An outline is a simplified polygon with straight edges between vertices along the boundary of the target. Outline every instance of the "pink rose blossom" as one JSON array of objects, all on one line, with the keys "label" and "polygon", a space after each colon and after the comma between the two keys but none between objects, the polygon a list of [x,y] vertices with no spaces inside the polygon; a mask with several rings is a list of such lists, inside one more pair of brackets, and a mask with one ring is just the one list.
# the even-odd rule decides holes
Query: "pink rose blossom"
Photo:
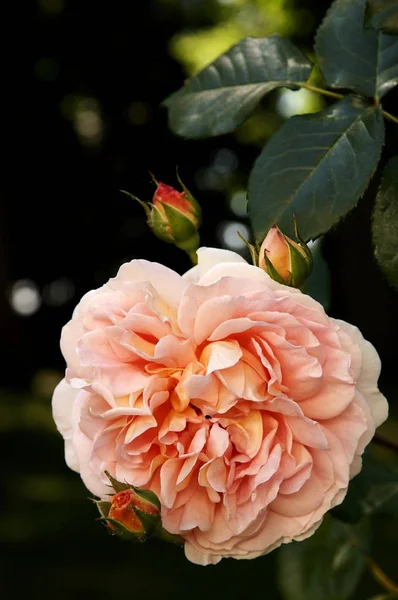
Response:
[{"label": "pink rose blossom", "polygon": [[248,265],[237,253],[202,247],[198,252],[199,264],[182,277],[162,265],[138,259],[123,265],[114,279],[84,296],[62,333],[61,348],[67,362],[66,377],[55,390],[53,401],[54,418],[65,441],[66,462],[79,473],[88,489],[95,495],[108,499],[106,469],[118,480],[150,489],[160,498],[164,529],[184,537],[186,555],[192,562],[205,565],[219,562],[223,557],[254,558],[292,540],[301,540],[311,535],[320,524],[325,512],[343,501],[350,479],[360,471],[363,450],[387,415],[387,402],[376,386],[381,365],[377,353],[356,327],[328,317],[319,303],[298,291],[275,282],[260,268]]}]

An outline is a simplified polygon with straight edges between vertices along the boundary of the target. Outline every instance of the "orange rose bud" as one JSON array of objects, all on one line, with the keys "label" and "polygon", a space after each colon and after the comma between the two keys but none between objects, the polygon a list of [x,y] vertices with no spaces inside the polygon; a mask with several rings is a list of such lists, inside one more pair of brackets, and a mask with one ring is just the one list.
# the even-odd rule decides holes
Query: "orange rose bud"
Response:
[{"label": "orange rose bud", "polygon": [[[134,502],[137,495],[131,490],[128,490],[119,492],[111,498],[111,506],[109,511],[108,518],[116,521],[130,532],[138,534],[145,534],[145,528],[134,510]],[[108,522],[109,527],[113,530],[112,520]]]},{"label": "orange rose bud", "polygon": [[161,505],[155,493],[150,490],[135,487],[127,483],[119,482],[106,471],[107,477],[116,493],[108,501],[94,500],[101,515],[101,520],[105,521],[110,531],[124,540],[135,542],[143,542],[150,538],[155,537],[164,541],[182,545],[183,541],[181,537],[170,533],[163,529],[161,518]]},{"label": "orange rose bud", "polygon": [[258,266],[267,272],[271,278],[283,284],[298,288],[302,286],[312,271],[312,255],[307,245],[299,238],[295,221],[294,222],[297,242],[282,233],[277,226],[272,227],[269,231],[261,246],[259,253],[259,261]]},{"label": "orange rose bud", "polygon": [[108,475],[116,492],[116,494],[111,497],[109,502],[98,501],[97,505],[103,518],[106,522],[110,530],[121,538],[132,541],[144,541],[153,534],[156,528],[161,526],[160,509],[160,504],[156,495],[149,490],[144,490],[125,484],[118,482]]}]

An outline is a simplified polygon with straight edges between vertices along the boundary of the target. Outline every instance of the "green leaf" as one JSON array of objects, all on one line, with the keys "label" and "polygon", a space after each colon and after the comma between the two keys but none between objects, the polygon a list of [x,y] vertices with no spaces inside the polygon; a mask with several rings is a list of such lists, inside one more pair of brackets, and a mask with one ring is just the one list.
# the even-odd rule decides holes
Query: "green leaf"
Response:
[{"label": "green leaf", "polygon": [[379,46],[380,50],[379,59],[379,65],[376,83],[376,86],[379,98],[382,98],[387,92],[398,84],[398,37],[384,34],[379,34]]},{"label": "green leaf", "polygon": [[379,160],[384,138],[384,125],[380,108],[362,106],[349,97],[317,114],[296,116],[288,120],[266,145],[256,162],[249,179],[248,198],[248,211],[256,237],[261,239],[276,221],[287,236],[292,234],[292,217],[294,213],[300,225],[300,232],[305,241],[315,238],[327,231],[354,207],[364,192]]},{"label": "green leaf", "polygon": [[390,283],[393,286],[398,290],[398,156],[394,156],[388,163],[384,171],[382,181],[377,196],[372,219],[372,234],[375,251],[375,257],[380,267]]},{"label": "green leaf", "polygon": [[321,70],[327,84],[332,87],[351,89],[365,96],[382,98],[392,87],[398,84],[398,37],[387,35],[373,29],[367,29],[363,27],[366,0],[335,0],[317,32],[315,48]]},{"label": "green leaf", "polygon": [[332,510],[332,515],[346,522],[357,522],[365,515],[381,514],[390,515],[398,514],[398,471],[385,464],[376,458],[369,449],[365,453],[363,459],[362,471],[350,482],[347,494],[342,504]]},{"label": "green leaf", "polygon": [[398,35],[398,0],[368,0],[366,8],[365,20],[366,24],[370,24],[376,29],[380,29],[386,33],[394,35]]},{"label": "green leaf", "polygon": [[186,82],[185,86],[165,100],[164,104],[169,110],[169,126],[176,133],[184,137],[197,138],[220,135],[232,131],[248,117],[265,94],[277,87],[295,87],[296,82],[306,82],[311,70],[311,63],[291,42],[278,36],[272,36],[267,38],[246,38],[235,45],[200,72]]},{"label": "green leaf", "polygon": [[355,540],[360,538],[366,546],[368,533],[366,522],[352,529],[327,515],[322,524],[313,536],[302,542],[295,542],[282,546],[277,552],[277,566],[279,587],[285,600],[345,600],[351,596],[357,585],[365,567],[365,560]]}]

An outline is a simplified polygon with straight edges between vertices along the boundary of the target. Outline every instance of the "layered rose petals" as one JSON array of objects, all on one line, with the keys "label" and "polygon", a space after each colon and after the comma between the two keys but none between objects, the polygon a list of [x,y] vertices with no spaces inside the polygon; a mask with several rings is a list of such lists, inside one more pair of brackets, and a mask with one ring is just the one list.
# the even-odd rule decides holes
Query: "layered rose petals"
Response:
[{"label": "layered rose petals", "polygon": [[261,555],[287,541],[305,539],[317,528],[325,512],[343,500],[350,478],[361,469],[361,454],[378,426],[387,417],[387,403],[376,387],[381,364],[374,349],[353,326],[328,318],[319,304],[297,290],[275,283],[267,275],[232,252],[203,248],[198,251],[199,264],[182,278],[162,265],[138,260],[122,266],[117,276],[100,289],[86,295],[63,330],[61,344],[68,366],[65,379],[56,389],[53,400],[54,419],[65,440],[67,465],[79,472],[90,492],[104,498],[108,492],[106,469],[118,480],[153,490],[161,500],[163,525],[168,531],[184,536],[186,556],[199,564],[217,563],[222,557],[251,558]]}]

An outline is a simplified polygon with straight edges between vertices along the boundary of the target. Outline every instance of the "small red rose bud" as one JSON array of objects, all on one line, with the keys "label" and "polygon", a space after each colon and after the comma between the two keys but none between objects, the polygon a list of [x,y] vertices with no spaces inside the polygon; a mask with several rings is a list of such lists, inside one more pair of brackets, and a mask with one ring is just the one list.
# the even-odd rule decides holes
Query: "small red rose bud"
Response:
[{"label": "small red rose bud", "polygon": [[161,182],[159,182],[153,198],[153,205],[164,212],[164,207],[167,206],[174,208],[186,217],[191,220],[194,225],[198,227],[200,223],[200,210],[188,200],[186,193],[178,191],[172,187]]},{"label": "small red rose bud", "polygon": [[191,253],[195,252],[199,246],[199,236],[197,232],[200,225],[201,213],[200,207],[193,197],[185,187],[181,192],[159,181],[152,202],[152,209],[149,216],[148,223],[155,235],[164,241],[175,244],[179,248]]},{"label": "small red rose bud", "polygon": [[143,207],[146,213],[149,225],[152,231],[157,237],[163,241],[174,244],[179,248],[185,251],[195,260],[200,241],[198,230],[201,220],[201,208],[192,195],[180,179],[178,179],[183,191],[179,191],[172,187],[161,182],[156,182],[157,187],[153,196],[151,204],[147,204],[136,198]]},{"label": "small red rose bud", "polygon": [[294,222],[297,243],[282,233],[277,226],[272,227],[269,231],[261,246],[259,254],[259,267],[263,269],[269,274],[271,278],[283,284],[298,288],[302,286],[311,273],[312,269],[312,255],[307,245],[299,238],[297,230],[296,222]]}]

